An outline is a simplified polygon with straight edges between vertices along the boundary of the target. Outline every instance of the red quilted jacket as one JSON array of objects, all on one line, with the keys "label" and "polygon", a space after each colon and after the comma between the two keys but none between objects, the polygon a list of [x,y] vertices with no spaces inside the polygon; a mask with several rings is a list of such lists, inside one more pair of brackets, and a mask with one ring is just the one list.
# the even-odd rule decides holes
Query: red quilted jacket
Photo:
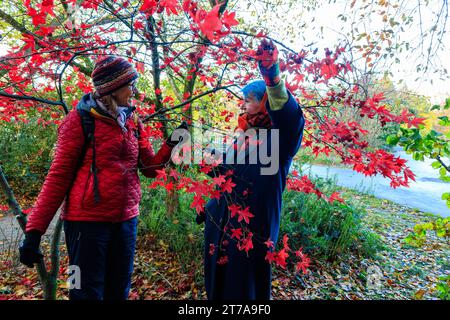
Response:
[{"label": "red quilted jacket", "polygon": [[[94,189],[93,176],[90,170],[92,159],[92,144],[88,147],[81,167],[76,171],[84,142],[84,136],[79,111],[73,110],[66,117],[58,129],[58,136],[55,156],[41,191],[27,222],[26,231],[37,230],[43,234],[69,191],[68,197],[62,209],[61,219],[73,221],[97,221],[120,222],[133,218],[139,214],[139,204],[141,195],[138,166],[146,177],[156,177],[156,170],[163,168],[165,164],[169,162],[172,148],[165,143],[155,155],[144,133],[141,122],[136,123],[131,116],[127,121],[126,126],[128,130],[125,134],[113,118],[103,116],[94,110],[90,112],[95,118],[95,129],[94,133],[95,141],[97,176],[100,199],[98,203],[94,203]],[[136,130],[140,130],[140,142],[135,135]]]}]

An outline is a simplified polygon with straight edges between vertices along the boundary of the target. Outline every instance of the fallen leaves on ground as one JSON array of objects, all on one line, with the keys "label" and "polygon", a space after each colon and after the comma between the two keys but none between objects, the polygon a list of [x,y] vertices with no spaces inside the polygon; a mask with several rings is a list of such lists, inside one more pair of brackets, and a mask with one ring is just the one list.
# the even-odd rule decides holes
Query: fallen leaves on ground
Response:
[{"label": "fallen leaves on ground", "polygon": [[[272,294],[274,300],[307,299],[341,299],[350,300],[373,299],[399,300],[410,299],[436,299],[435,287],[439,276],[450,274],[450,244],[430,233],[426,245],[420,249],[406,245],[403,240],[413,228],[415,224],[429,221],[430,215],[387,201],[377,202],[371,197],[354,193],[347,190],[343,193],[344,197],[352,197],[365,207],[367,214],[364,218],[366,225],[380,236],[387,249],[378,253],[376,259],[367,259],[352,253],[338,261],[322,261],[312,256],[312,264],[307,275],[290,271],[273,268]],[[203,267],[201,259],[181,263],[180,259],[163,240],[148,234],[138,236],[130,299],[206,299],[203,281]],[[43,299],[43,294],[35,269],[29,269],[18,263],[17,258],[3,252],[0,256],[0,299]],[[61,244],[61,265],[58,280],[57,299],[64,299],[68,297],[66,269],[68,265],[65,244]],[[370,267],[376,267],[381,272],[380,287],[372,288],[367,287],[367,272]],[[49,247],[48,240],[43,242],[43,250],[48,258]]]}]

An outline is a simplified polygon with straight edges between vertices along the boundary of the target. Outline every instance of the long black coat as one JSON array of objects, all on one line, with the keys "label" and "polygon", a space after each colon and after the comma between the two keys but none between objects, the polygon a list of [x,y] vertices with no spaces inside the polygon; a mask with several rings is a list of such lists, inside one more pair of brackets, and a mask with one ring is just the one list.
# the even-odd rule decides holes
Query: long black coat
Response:
[{"label": "long black coat", "polygon": [[[289,92],[289,99],[281,110],[271,111],[268,102],[266,106],[272,121],[273,125],[265,141],[271,151],[271,138],[275,134],[273,129],[279,129],[279,162],[276,174],[268,175],[261,174],[261,168],[268,167],[258,156],[257,164],[238,164],[221,166],[222,174],[225,169],[234,169],[233,181],[236,185],[231,194],[224,193],[219,200],[213,199],[208,202],[205,208],[206,217],[205,232],[205,283],[208,299],[271,299],[271,265],[264,259],[268,249],[264,242],[269,239],[276,245],[278,237],[283,192],[286,184],[286,179],[294,156],[300,147],[305,123],[303,112],[293,97]],[[235,202],[244,208],[248,205],[254,217],[250,219],[249,228],[253,235],[253,248],[247,252],[238,249],[236,239],[230,239],[230,229],[248,226],[242,221],[238,223],[237,217],[231,218],[229,206]],[[224,262],[225,255],[228,261],[224,264],[218,262]],[[222,232],[225,226],[228,232]]]}]

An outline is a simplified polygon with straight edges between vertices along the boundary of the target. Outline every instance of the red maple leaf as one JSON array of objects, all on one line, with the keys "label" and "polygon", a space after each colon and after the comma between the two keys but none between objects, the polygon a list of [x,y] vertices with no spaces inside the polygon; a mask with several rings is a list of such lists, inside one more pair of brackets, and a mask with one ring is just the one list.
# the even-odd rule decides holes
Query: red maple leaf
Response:
[{"label": "red maple leaf", "polygon": [[333,203],[334,201],[338,201],[342,203],[344,203],[344,199],[341,198],[339,192],[333,192],[331,196],[329,198],[329,203]]},{"label": "red maple leaf", "polygon": [[273,248],[274,248],[274,244],[273,241],[270,240],[270,237],[268,240],[263,243],[268,247],[266,248],[270,248],[268,249]]},{"label": "red maple leaf", "polygon": [[145,71],[145,64],[141,62],[136,62],[135,65],[137,71],[141,73],[144,73]]},{"label": "red maple leaf", "polygon": [[234,183],[233,183],[231,178],[228,178],[225,183],[221,186],[223,192],[227,192],[230,193],[232,192],[232,188],[237,185]]},{"label": "red maple leaf", "polygon": [[269,263],[271,263],[275,261],[276,253],[274,252],[269,251],[266,253],[265,260],[268,260]]},{"label": "red maple leaf", "polygon": [[196,212],[198,213],[203,212],[204,208],[204,206],[206,203],[202,196],[195,195],[193,200],[190,206],[190,208],[195,208]]},{"label": "red maple leaf", "polygon": [[215,250],[215,245],[211,243],[209,247],[209,254],[212,255],[214,254]]},{"label": "red maple leaf", "polygon": [[148,187],[150,189],[154,189],[159,186],[163,186],[165,184],[161,181],[157,180],[153,181]]},{"label": "red maple leaf", "polygon": [[223,15],[222,20],[223,24],[229,28],[231,28],[231,27],[239,24],[239,23],[235,18],[235,14],[237,13],[233,12],[229,13],[228,11],[225,11]]},{"label": "red maple leaf", "polygon": [[33,8],[29,7],[28,10],[28,15],[32,18],[32,22],[35,27],[37,27],[42,24],[45,24],[46,22],[46,15],[43,15],[39,13]]},{"label": "red maple leaf", "polygon": [[213,178],[213,184],[219,186],[223,183],[226,182],[225,177],[224,175],[220,175],[218,176]]},{"label": "red maple leaf", "polygon": [[134,29],[137,30],[142,30],[144,29],[144,25],[142,21],[140,20],[136,20],[134,23]]},{"label": "red maple leaf", "polygon": [[184,0],[182,6],[183,11],[185,12],[189,12],[191,8],[192,4],[193,1],[191,0]]},{"label": "red maple leaf", "polygon": [[240,206],[234,205],[236,204],[231,204],[233,205],[228,206],[229,211],[230,209],[231,214],[231,218],[233,218],[239,211],[241,209]]},{"label": "red maple leaf", "polygon": [[253,214],[249,212],[249,207],[247,207],[243,210],[239,210],[238,213],[238,222],[241,222],[243,219],[248,225],[249,223],[249,219],[255,216]]},{"label": "red maple leaf", "polygon": [[211,172],[212,170],[212,166],[208,165],[202,165],[199,170],[199,171],[204,173],[207,174]]},{"label": "red maple leaf", "polygon": [[304,274],[307,274],[308,270],[307,269],[310,265],[310,259],[306,257],[301,260],[303,261],[298,262],[295,267],[296,272],[300,271],[301,269]]},{"label": "red maple leaf", "polygon": [[44,37],[47,36],[51,35],[54,32],[55,28],[56,27],[51,27],[41,26],[39,30],[35,32],[36,34]]},{"label": "red maple leaf", "polygon": [[222,258],[221,256],[217,262],[217,264],[222,265],[226,264],[227,262],[228,264],[228,256],[222,256]]},{"label": "red maple leaf", "polygon": [[240,228],[236,228],[238,229],[234,229],[230,230],[232,231],[231,237],[232,239],[235,238],[239,240],[241,239],[242,233],[242,229]]},{"label": "red maple leaf", "polygon": [[247,254],[249,250],[253,248],[252,235],[253,237],[252,233],[249,233],[248,237],[241,241],[243,243],[238,245],[238,249],[242,251],[243,250],[245,250]]},{"label": "red maple leaf", "polygon": [[35,40],[33,36],[28,34],[22,34],[23,37],[22,40],[23,41],[25,42],[25,46],[21,49],[24,50],[31,49],[33,52],[35,49]]},{"label": "red maple leaf", "polygon": [[173,14],[178,15],[178,13],[177,9],[179,9],[178,1],[176,0],[161,0],[160,3],[159,3],[162,8],[165,8],[167,16],[168,15]]},{"label": "red maple leaf", "polygon": [[[222,4],[217,4],[210,12],[206,13],[202,10],[198,10],[195,19],[199,26],[203,34],[212,42],[217,38],[216,33],[220,31],[222,27],[222,23],[219,17],[219,10]],[[203,20],[202,18],[203,15]]]},{"label": "red maple leaf", "polygon": [[144,0],[144,2],[140,8],[139,11],[148,13],[147,14],[147,15],[151,15],[156,11],[157,3],[155,0]]},{"label": "red maple leaf", "polygon": [[214,190],[210,192],[210,198],[213,199],[220,199],[221,195],[220,191],[218,190]]},{"label": "red maple leaf", "polygon": [[180,175],[175,169],[171,169],[169,175],[169,176],[175,178],[173,179],[178,180],[180,176]]},{"label": "red maple leaf", "polygon": [[90,8],[96,10],[98,9],[98,7],[103,0],[91,0],[87,1],[83,1],[81,5],[83,8],[88,9]]},{"label": "red maple leaf", "polygon": [[172,182],[170,182],[166,184],[165,187],[166,191],[169,192],[172,190],[173,190],[174,186],[174,183]]},{"label": "red maple leaf", "polygon": [[327,80],[338,75],[339,70],[336,64],[333,62],[330,63],[323,63],[321,66],[321,68],[322,76]]},{"label": "red maple leaf", "polygon": [[276,254],[275,259],[275,263],[284,269],[286,268],[286,260],[289,256],[289,255],[285,249],[282,249]]},{"label": "red maple leaf", "polygon": [[157,172],[156,179],[160,179],[166,181],[167,179],[167,175],[165,169],[160,169],[162,170],[155,170],[156,174]]},{"label": "red maple leaf", "polygon": [[53,9],[54,5],[53,0],[44,0],[41,4],[41,8],[40,13],[44,15],[51,14],[49,15],[55,16]]},{"label": "red maple leaf", "polygon": [[295,255],[301,259],[302,259],[306,256],[305,255],[303,252],[303,248],[301,247],[300,249],[295,252]]}]

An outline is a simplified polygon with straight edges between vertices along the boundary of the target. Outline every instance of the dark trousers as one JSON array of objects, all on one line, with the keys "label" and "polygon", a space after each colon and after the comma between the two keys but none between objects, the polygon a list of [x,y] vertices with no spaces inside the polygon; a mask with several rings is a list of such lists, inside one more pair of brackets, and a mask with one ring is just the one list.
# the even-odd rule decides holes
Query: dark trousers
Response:
[{"label": "dark trousers", "polygon": [[130,291],[137,230],[137,217],[120,223],[99,222],[69,221],[64,221],[64,229],[70,265],[78,267],[80,278],[80,289],[75,288],[69,289],[69,296],[70,300],[126,300]]}]

